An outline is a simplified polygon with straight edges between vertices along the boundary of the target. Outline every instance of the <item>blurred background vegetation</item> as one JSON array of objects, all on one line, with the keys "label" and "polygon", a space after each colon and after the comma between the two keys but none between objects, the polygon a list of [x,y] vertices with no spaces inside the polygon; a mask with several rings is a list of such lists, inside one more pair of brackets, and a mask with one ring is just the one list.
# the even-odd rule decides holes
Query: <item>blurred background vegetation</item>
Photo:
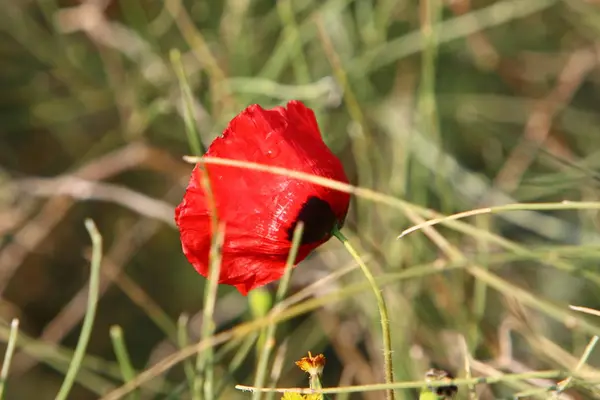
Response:
[{"label": "blurred background vegetation", "polygon": [[[453,225],[415,232],[398,240],[397,236],[416,221],[413,212],[355,197],[344,232],[386,284],[384,292],[390,308],[396,381],[419,380],[430,366],[441,367],[460,377],[545,370],[573,370],[591,337],[600,333],[600,318],[570,311],[569,303],[600,309],[598,208],[600,155],[600,2],[595,0],[214,0],[0,0],[0,318],[4,321],[0,336],[6,342],[12,317],[20,320],[19,340],[7,386],[6,399],[53,399],[64,377],[85,316],[91,247],[83,220],[92,217],[104,239],[100,300],[88,350],[70,399],[94,399],[123,384],[109,335],[110,326],[121,325],[134,369],[142,371],[177,350],[177,322],[189,317],[189,341],[198,340],[206,280],[197,274],[182,255],[172,209],[179,202],[192,167],[180,158],[191,152],[186,135],[183,76],[192,92],[194,123],[206,147],[234,115],[253,102],[268,108],[297,98],[315,109],[325,140],[344,163],[353,183],[446,214],[508,203],[586,201],[587,207],[554,211],[532,209],[471,217]],[[325,386],[377,383],[383,380],[378,314],[372,294],[365,285],[357,295],[347,288],[365,281],[339,243],[332,240],[294,270],[290,290],[294,294],[326,277],[330,278],[307,293],[322,301],[322,307],[301,311],[278,326],[275,369],[278,386],[306,386],[306,376],[292,363],[309,352],[326,354]],[[220,399],[251,398],[233,387],[253,383],[256,359],[252,350],[243,358],[239,340],[218,345],[215,372]],[[231,329],[250,319],[247,300],[231,287],[220,287],[214,315],[217,332]],[[528,397],[547,398],[551,380],[535,379],[476,387],[480,399],[504,398],[534,390]],[[142,398],[189,398],[181,363],[144,386]],[[575,381],[562,398],[582,399],[598,396],[600,352],[592,352],[583,370],[589,379]],[[399,399],[415,399],[415,391],[397,391]],[[380,391],[350,397],[380,400]],[[464,386],[458,397],[471,396]]]}]

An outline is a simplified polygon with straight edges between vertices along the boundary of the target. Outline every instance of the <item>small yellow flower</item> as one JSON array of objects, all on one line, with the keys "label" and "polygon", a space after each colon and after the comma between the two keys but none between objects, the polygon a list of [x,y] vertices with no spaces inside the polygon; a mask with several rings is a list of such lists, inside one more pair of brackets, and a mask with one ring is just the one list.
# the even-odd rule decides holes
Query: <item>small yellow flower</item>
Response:
[{"label": "small yellow flower", "polygon": [[289,392],[285,392],[281,399],[282,400],[305,400],[305,397],[302,395],[297,393]]},{"label": "small yellow flower", "polygon": [[285,392],[281,400],[318,400],[322,399],[321,395],[315,394],[302,395],[302,394],[290,392]]},{"label": "small yellow flower", "polygon": [[310,351],[308,353],[308,357],[304,357],[300,360],[296,361],[296,365],[301,369],[306,372],[312,376],[319,376],[321,375],[326,362],[325,356],[323,354],[319,354],[313,357]]}]

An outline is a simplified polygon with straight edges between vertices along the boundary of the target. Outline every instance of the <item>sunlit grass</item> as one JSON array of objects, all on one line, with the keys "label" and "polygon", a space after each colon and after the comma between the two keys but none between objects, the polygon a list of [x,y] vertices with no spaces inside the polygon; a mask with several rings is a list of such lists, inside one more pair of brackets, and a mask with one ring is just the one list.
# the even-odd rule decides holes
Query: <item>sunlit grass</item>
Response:
[{"label": "sunlit grass", "polygon": [[[277,286],[262,293],[275,303],[256,314],[246,299],[196,275],[183,257],[174,226],[156,225],[148,235],[125,235],[137,221],[153,222],[152,217],[106,201],[86,201],[86,192],[75,198],[37,198],[13,185],[0,189],[0,264],[2,296],[18,312],[19,330],[9,325],[15,315],[5,311],[0,337],[7,344],[0,382],[4,398],[22,395],[36,378],[43,376],[45,398],[66,398],[71,394],[107,399],[154,397],[245,399],[254,395],[235,390],[237,384],[263,387],[272,392],[307,383],[292,362],[312,350],[323,349],[331,363],[323,378],[326,394],[363,392],[366,399],[382,398],[385,389],[395,389],[397,399],[414,399],[426,369],[440,364],[458,376],[459,398],[467,398],[469,384],[482,396],[547,398],[552,390],[580,396],[597,395],[599,319],[593,313],[600,308],[599,235],[597,78],[567,66],[572,53],[589,50],[586,44],[600,33],[600,11],[589,2],[542,0],[447,2],[439,0],[402,1],[304,0],[216,2],[117,0],[106,13],[91,6],[67,9],[56,0],[28,2],[3,1],[0,81],[10,109],[0,115],[6,135],[0,148],[0,166],[9,179],[77,173],[89,181],[106,180],[174,206],[193,166],[180,160],[185,155],[199,156],[232,116],[252,102],[268,107],[298,98],[314,108],[326,142],[345,164],[352,186],[282,169],[218,159],[186,159],[289,176],[353,194],[353,204],[344,230],[369,268],[388,306],[395,383],[385,386],[380,317],[368,283],[339,243],[331,241]],[[89,304],[73,314],[75,328],[49,341],[39,338],[47,323],[60,313],[87,265],[80,259],[90,240],[77,229],[87,217],[95,219],[105,243],[105,263],[121,268],[116,276],[103,267],[110,288],[94,299],[100,277],[91,274]],[[157,151],[152,156],[90,164],[113,151],[143,142]],[[554,108],[546,138],[540,142],[525,140],[534,112]],[[499,171],[511,171],[510,156],[517,148],[533,160],[508,191]],[[365,382],[360,374],[366,367],[376,380]],[[101,267],[95,250],[92,273]],[[465,351],[472,378],[465,378]],[[323,318],[333,321],[333,332],[321,323]],[[37,363],[50,367],[47,372],[33,369]]]}]

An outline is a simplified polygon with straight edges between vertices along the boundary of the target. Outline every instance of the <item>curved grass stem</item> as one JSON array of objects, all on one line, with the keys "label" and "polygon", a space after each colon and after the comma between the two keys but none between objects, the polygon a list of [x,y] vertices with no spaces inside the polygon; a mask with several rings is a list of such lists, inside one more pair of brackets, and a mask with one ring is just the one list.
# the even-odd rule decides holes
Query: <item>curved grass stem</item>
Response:
[{"label": "curved grass stem", "polygon": [[85,219],[85,226],[91,238],[93,247],[92,252],[90,279],[88,293],[88,299],[86,311],[78,341],[70,364],[62,384],[56,397],[56,400],[66,400],[72,388],[84,358],[86,349],[91,335],[98,301],[98,291],[100,276],[100,270],[102,258],[102,237],[92,219]]},{"label": "curved grass stem", "polygon": [[[392,360],[391,337],[387,307],[382,294],[373,275],[360,256],[356,251],[342,232],[336,227],[333,232],[333,235],[340,240],[346,249],[358,264],[371,287],[376,298],[380,317],[384,350],[384,359],[385,379],[387,385],[393,383],[393,367]],[[394,400],[395,396],[392,389],[386,389],[386,400]]]}]

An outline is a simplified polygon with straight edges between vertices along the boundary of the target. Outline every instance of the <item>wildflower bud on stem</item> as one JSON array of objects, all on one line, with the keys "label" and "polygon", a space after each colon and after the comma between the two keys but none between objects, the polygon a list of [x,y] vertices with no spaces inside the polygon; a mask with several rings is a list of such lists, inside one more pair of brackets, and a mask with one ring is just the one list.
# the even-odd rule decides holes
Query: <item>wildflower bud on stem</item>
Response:
[{"label": "wildflower bud on stem", "polygon": [[[312,352],[308,352],[308,357],[304,357],[300,360],[295,363],[301,369],[309,374],[309,387],[312,389],[321,389],[322,385],[320,380],[325,364],[326,360],[323,354],[319,354],[313,357],[311,353]],[[322,394],[313,395],[315,400],[322,400],[323,398]]]}]

